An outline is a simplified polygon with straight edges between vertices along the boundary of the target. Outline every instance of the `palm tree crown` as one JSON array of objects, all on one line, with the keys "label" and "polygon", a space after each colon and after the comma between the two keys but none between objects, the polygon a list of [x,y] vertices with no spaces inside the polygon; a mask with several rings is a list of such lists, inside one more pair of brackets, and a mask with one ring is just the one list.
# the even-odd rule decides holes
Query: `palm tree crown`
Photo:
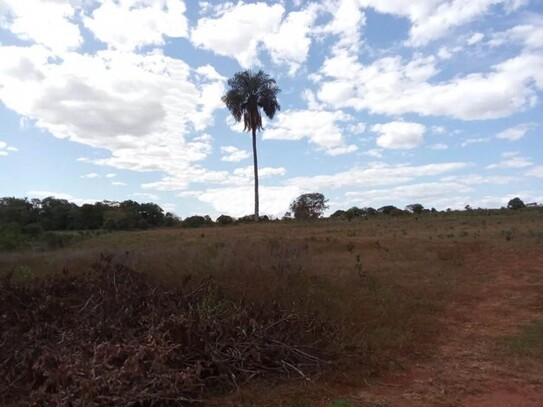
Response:
[{"label": "palm tree crown", "polygon": [[244,120],[244,130],[252,132],[252,139],[254,170],[255,208],[254,216],[257,223],[259,219],[258,167],[256,143],[256,130],[263,130],[262,123],[262,118],[260,110],[263,110],[265,115],[272,120],[280,106],[276,97],[281,91],[277,85],[275,80],[261,70],[256,73],[246,69],[246,71],[236,73],[227,83],[229,88],[222,99],[237,122]]},{"label": "palm tree crown", "polygon": [[262,130],[262,117],[260,111],[260,107],[267,117],[272,119],[280,108],[277,98],[278,93],[281,91],[277,85],[275,80],[261,70],[256,73],[249,70],[236,73],[228,82],[229,89],[222,99],[233,116],[236,121],[240,122],[243,116],[245,131]]}]

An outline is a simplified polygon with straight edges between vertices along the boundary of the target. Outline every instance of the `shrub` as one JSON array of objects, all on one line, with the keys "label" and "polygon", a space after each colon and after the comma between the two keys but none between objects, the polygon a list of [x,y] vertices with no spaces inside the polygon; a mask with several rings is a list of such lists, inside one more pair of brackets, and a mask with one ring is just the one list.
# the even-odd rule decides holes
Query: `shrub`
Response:
[{"label": "shrub", "polygon": [[182,227],[187,228],[196,228],[204,226],[206,224],[206,220],[203,216],[195,215],[182,220]]},{"label": "shrub", "polygon": [[220,225],[229,225],[233,223],[234,223],[234,219],[230,216],[226,215],[222,215],[217,218],[216,223]]}]

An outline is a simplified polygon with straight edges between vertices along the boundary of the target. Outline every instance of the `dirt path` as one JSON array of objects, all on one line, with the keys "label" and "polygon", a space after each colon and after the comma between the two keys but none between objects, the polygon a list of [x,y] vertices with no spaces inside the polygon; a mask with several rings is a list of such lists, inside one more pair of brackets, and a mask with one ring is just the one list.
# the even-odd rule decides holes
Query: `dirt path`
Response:
[{"label": "dirt path", "polygon": [[518,334],[522,327],[535,320],[543,321],[543,250],[527,249],[495,246],[468,262],[473,271],[473,282],[446,312],[443,322],[449,331],[442,338],[437,351],[429,359],[409,368],[406,372],[393,373],[350,396],[356,405],[371,406],[463,406],[522,407],[543,406],[543,359],[524,356],[513,356],[504,351],[496,339],[502,336]]}]

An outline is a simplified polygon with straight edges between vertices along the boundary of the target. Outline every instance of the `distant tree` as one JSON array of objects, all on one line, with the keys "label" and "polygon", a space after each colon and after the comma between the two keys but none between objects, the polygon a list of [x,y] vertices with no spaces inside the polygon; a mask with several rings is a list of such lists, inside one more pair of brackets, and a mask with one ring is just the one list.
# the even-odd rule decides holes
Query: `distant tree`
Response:
[{"label": "distant tree", "polygon": [[392,205],[387,205],[377,209],[377,211],[378,213],[389,214],[394,211],[400,211],[398,208]]},{"label": "distant tree", "polygon": [[187,228],[196,228],[201,227],[206,225],[206,218],[202,216],[196,215],[185,218],[182,222],[182,227]]},{"label": "distant tree", "polygon": [[350,221],[355,218],[360,218],[365,216],[365,211],[362,209],[355,206],[347,210],[345,214],[346,219]]},{"label": "distant tree", "polygon": [[422,213],[424,209],[423,205],[418,203],[416,203],[414,204],[406,205],[405,210],[411,213],[418,214]]},{"label": "distant tree", "polygon": [[164,216],[164,226],[169,227],[176,227],[181,226],[182,222],[182,220],[174,214],[170,212],[167,212]]},{"label": "distant tree", "polygon": [[526,206],[522,200],[518,197],[515,197],[508,202],[507,208],[510,209],[518,209],[525,208]]},{"label": "distant tree", "polygon": [[335,219],[341,218],[345,218],[346,216],[346,211],[344,210],[336,210],[332,215],[331,213],[330,218]]},{"label": "distant tree", "polygon": [[41,201],[40,222],[44,230],[69,230],[75,228],[74,219],[78,217],[77,212],[78,208],[75,204],[63,199],[59,199],[52,197],[47,197]]},{"label": "distant tree", "polygon": [[229,225],[233,223],[234,223],[234,219],[230,216],[226,215],[221,215],[216,219],[216,223],[223,226],[225,225]]},{"label": "distant tree", "polygon": [[277,100],[277,96],[281,91],[274,80],[267,74],[260,70],[256,73],[246,69],[246,71],[236,73],[227,83],[229,88],[222,100],[231,113],[236,122],[244,121],[244,130],[252,132],[253,161],[254,167],[255,208],[254,217],[255,223],[260,220],[259,213],[258,166],[256,140],[256,132],[263,129],[261,111],[262,110],[267,117],[271,119],[275,116],[276,112],[280,110],[280,106]]},{"label": "distant tree", "polygon": [[315,219],[320,217],[328,207],[326,204],[327,200],[322,193],[307,193],[299,196],[296,200],[291,203],[290,208],[294,215],[295,219]]},{"label": "distant tree", "polygon": [[376,215],[378,213],[377,210],[371,207],[365,207],[363,209],[366,214],[371,216],[372,215]]},{"label": "distant tree", "polygon": [[292,213],[290,211],[286,211],[284,215],[281,220],[284,221],[288,221],[292,220]]},{"label": "distant tree", "polygon": [[145,221],[147,225],[155,227],[163,224],[164,218],[164,212],[162,208],[158,205],[153,203],[146,203],[140,204],[138,212],[141,218]]}]

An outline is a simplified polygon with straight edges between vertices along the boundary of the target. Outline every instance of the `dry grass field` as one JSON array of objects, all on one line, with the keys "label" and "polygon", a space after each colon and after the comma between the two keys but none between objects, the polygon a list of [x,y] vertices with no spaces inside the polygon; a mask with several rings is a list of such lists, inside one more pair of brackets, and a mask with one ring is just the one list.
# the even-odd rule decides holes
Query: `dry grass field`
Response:
[{"label": "dry grass field", "polygon": [[215,406],[457,406],[538,406],[543,398],[543,212],[536,210],[480,213],[473,211],[391,217],[382,215],[350,222],[325,220],[310,223],[294,222],[192,229],[177,229],[108,233],[79,241],[66,248],[49,251],[38,250],[0,254],[0,272],[22,282],[56,275],[64,269],[74,273],[85,273],[103,252],[110,254],[119,262],[168,286],[196,287],[207,277],[216,281],[224,298],[271,308],[277,307],[297,315],[306,315],[328,325],[322,350],[326,363],[299,373],[263,375],[245,385],[208,395],[204,404]]}]

